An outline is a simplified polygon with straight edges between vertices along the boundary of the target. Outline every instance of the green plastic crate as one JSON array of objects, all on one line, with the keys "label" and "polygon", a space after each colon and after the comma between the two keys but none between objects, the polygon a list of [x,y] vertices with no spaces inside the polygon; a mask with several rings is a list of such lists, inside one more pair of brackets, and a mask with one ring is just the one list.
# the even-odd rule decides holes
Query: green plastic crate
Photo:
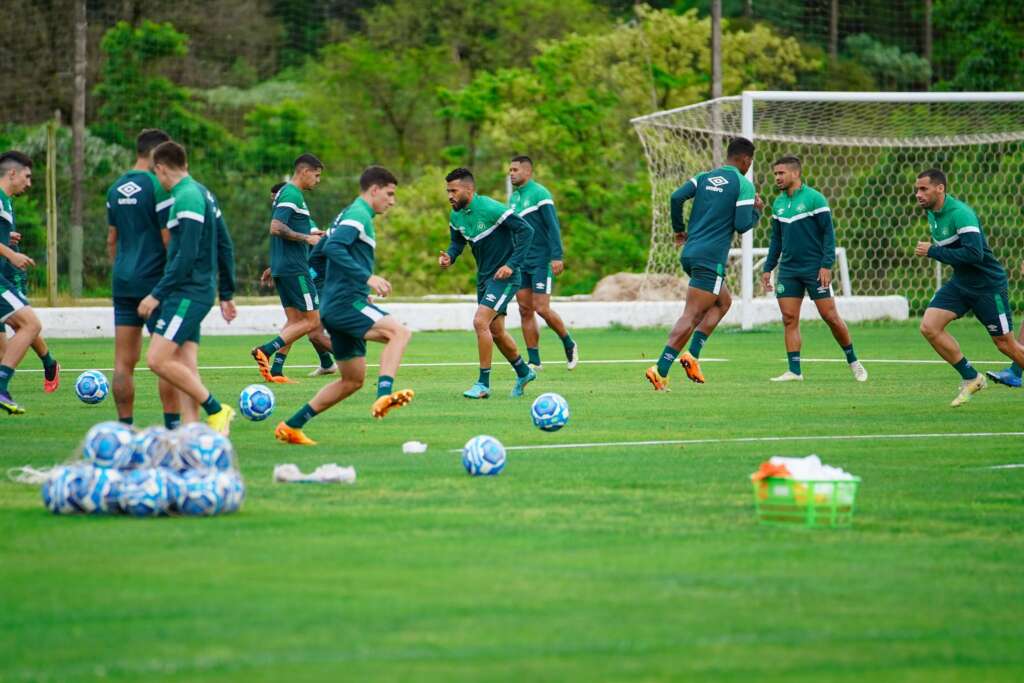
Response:
[{"label": "green plastic crate", "polygon": [[762,480],[752,482],[756,511],[760,523],[768,525],[799,525],[807,527],[848,527],[852,524],[856,497],[861,478],[844,481],[798,481],[790,479],[769,477]]}]

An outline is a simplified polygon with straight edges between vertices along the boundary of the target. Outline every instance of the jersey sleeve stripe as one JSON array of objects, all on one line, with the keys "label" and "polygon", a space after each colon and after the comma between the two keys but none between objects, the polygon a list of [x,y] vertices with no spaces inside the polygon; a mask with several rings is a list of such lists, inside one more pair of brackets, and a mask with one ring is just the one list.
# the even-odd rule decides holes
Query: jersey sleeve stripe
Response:
[{"label": "jersey sleeve stripe", "polygon": [[301,215],[308,216],[311,214],[307,209],[304,209],[293,203],[289,202],[282,202],[277,204],[276,208],[287,208]]},{"label": "jersey sleeve stripe", "polygon": [[697,178],[695,177],[691,177],[689,181],[689,182],[693,184],[696,189],[698,186]]},{"label": "jersey sleeve stripe", "polygon": [[337,227],[346,226],[351,227],[357,231],[359,239],[364,242],[375,248],[376,244],[375,240],[367,235],[363,224],[353,219],[345,219],[338,223]]},{"label": "jersey sleeve stripe", "polygon": [[550,205],[554,206],[554,203],[552,199],[545,199],[541,201],[535,206],[539,207],[545,205]]},{"label": "jersey sleeve stripe", "polygon": [[0,210],[0,219],[6,220],[8,222],[13,224],[13,215],[10,213],[1,209]]},{"label": "jersey sleeve stripe", "polygon": [[156,209],[158,212],[168,208],[173,205],[175,201],[173,197],[165,200],[156,204]]},{"label": "jersey sleeve stripe", "polygon": [[980,233],[980,228],[977,226],[965,226],[957,229],[957,234],[974,233]]},{"label": "jersey sleeve stripe", "polygon": [[825,207],[820,207],[808,213],[808,215],[816,215],[821,213],[830,212],[830,207],[824,206]]},{"label": "jersey sleeve stripe", "polygon": [[740,206],[753,205],[756,201],[753,199],[743,199],[745,200],[740,200],[736,202],[735,206],[740,207]]},{"label": "jersey sleeve stripe", "polygon": [[540,209],[540,204],[535,205],[525,209],[519,214],[521,218],[522,217],[536,211]]},{"label": "jersey sleeve stripe", "polygon": [[180,211],[176,213],[175,220],[176,223],[181,219],[186,219],[193,220],[200,223],[204,223],[205,219],[204,215],[196,212],[190,211]]},{"label": "jersey sleeve stripe", "polygon": [[955,242],[960,239],[958,235],[955,234],[950,237],[946,239],[942,240],[937,240],[935,244],[938,246],[946,246]]}]

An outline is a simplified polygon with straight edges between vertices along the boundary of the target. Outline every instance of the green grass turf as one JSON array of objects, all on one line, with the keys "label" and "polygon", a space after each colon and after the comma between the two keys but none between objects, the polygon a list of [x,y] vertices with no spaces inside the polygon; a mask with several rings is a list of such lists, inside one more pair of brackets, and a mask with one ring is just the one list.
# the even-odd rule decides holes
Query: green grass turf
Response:
[{"label": "green grass turf", "polygon": [[[959,380],[949,366],[871,363],[871,359],[935,359],[912,323],[855,326],[853,337],[872,379],[859,386],[842,363],[805,363],[805,383],[777,385],[766,380],[786,369],[780,328],[719,332],[707,343],[705,368],[708,385],[689,385],[676,367],[670,394],[654,394],[642,378],[643,364],[585,364],[572,374],[551,363],[528,394],[551,390],[565,394],[573,410],[569,426],[556,434],[540,433],[529,424],[529,401],[507,398],[513,375],[507,365],[495,366],[494,398],[474,403],[459,396],[477,376],[474,367],[414,367],[401,370],[396,386],[416,389],[416,402],[378,423],[368,418],[372,387],[310,423],[307,430],[321,445],[306,449],[276,444],[271,430],[323,384],[292,368],[301,385],[277,387],[278,411],[267,423],[236,422],[232,434],[249,488],[245,506],[238,515],[209,519],[56,518],[43,511],[37,488],[0,482],[0,681],[268,681],[365,680],[516,681],[614,680],[957,681],[1018,680],[1024,677],[1023,470],[984,470],[980,466],[1024,462],[1021,437],[754,443],[513,451],[501,477],[468,478],[451,450],[482,431],[514,445],[667,439],[846,434],[892,434],[1020,431],[1023,393],[994,385],[961,410],[948,408]],[[851,530],[762,529],[755,522],[748,476],[767,455],[813,453],[864,477],[855,524]],[[44,396],[39,373],[21,372],[11,388],[31,413],[0,420],[4,465],[46,465],[68,457],[90,424],[113,416],[113,400],[92,408],[76,401],[69,372],[58,395]],[[656,358],[665,331],[613,329],[578,333],[584,360]],[[307,469],[331,461],[357,467],[356,486],[272,485],[272,465],[292,461]],[[415,335],[406,359],[413,362],[474,362],[475,346],[468,332]],[[111,367],[112,342],[56,340],[51,346],[66,368]],[[202,346],[202,365],[247,365],[252,338],[209,338]],[[209,386],[225,401],[258,377],[254,369],[204,371]],[[997,361],[999,356],[975,321],[953,325],[971,359]],[[805,325],[804,358],[842,358],[824,326]],[[144,424],[160,420],[152,375],[140,371],[137,419]],[[413,438],[430,443],[427,455],[403,456],[399,445]],[[298,343],[290,364],[314,362],[310,347]],[[545,332],[545,359],[560,357],[557,341]]]}]

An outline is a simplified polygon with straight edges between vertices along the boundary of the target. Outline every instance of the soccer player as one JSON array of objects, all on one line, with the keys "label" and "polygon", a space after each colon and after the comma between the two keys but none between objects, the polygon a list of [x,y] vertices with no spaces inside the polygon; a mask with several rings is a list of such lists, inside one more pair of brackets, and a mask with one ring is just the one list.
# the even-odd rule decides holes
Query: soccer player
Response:
[{"label": "soccer player", "polygon": [[[169,140],[157,146],[151,154],[154,172],[163,188],[170,193],[174,201],[167,221],[170,237],[164,274],[138,307],[138,315],[146,320],[155,315],[154,331],[147,354],[147,363],[150,369],[204,409],[209,426],[227,436],[235,412],[230,406],[221,404],[203,384],[196,368],[201,323],[213,305],[215,296],[215,279],[218,273],[226,277],[218,258],[219,242],[228,236],[219,234],[217,206],[212,194],[189,175],[186,151],[181,145]],[[235,318],[235,306],[232,300],[221,300],[220,307],[226,321]]]},{"label": "soccer player", "polygon": [[387,312],[373,304],[369,298],[371,292],[385,298],[391,291],[390,282],[374,273],[376,237],[373,218],[388,211],[395,204],[395,191],[398,181],[392,173],[380,166],[370,166],[360,175],[360,196],[337,216],[323,251],[327,262],[324,293],[323,323],[330,337],[336,360],[340,367],[340,378],[326,385],[306,404],[288,420],[277,425],[274,436],[282,442],[301,445],[313,445],[317,443],[304,434],[302,429],[309,420],[352,395],[362,387],[366,373],[366,340],[385,343],[381,356],[376,398],[371,409],[371,416],[382,419],[391,409],[406,405],[415,397],[412,390],[393,391],[394,379],[412,332]]},{"label": "soccer player", "polygon": [[953,366],[962,378],[959,392],[950,404],[956,408],[970,400],[973,394],[987,387],[985,376],[977,372],[962,353],[956,339],[945,330],[948,324],[970,310],[987,329],[996,347],[1019,366],[1024,367],[1024,348],[1012,335],[1012,315],[1008,299],[1008,282],[1006,273],[987,245],[978,217],[968,205],[947,193],[947,176],[939,169],[930,169],[920,173],[915,182],[915,195],[919,206],[926,211],[932,242],[919,242],[915,248],[916,256],[931,258],[953,267],[953,277],[936,292],[924,314],[920,328],[922,334],[941,357]]},{"label": "soccer player", "polygon": [[[157,146],[171,139],[169,135],[158,129],[143,129],[136,138],[136,164],[112,184],[107,193],[108,236],[107,241],[108,252],[113,262],[112,287],[115,328],[115,352],[113,382],[113,394],[119,421],[131,425],[133,421],[135,391],[134,372],[141,355],[143,319],[138,315],[138,306],[162,277],[166,263],[166,246],[170,236],[166,227],[169,211],[174,201],[152,172],[152,152]],[[169,429],[177,428],[181,420],[177,389],[164,379],[158,379],[158,392],[163,409],[164,424]]]},{"label": "soccer player", "polygon": [[848,328],[839,315],[833,296],[831,284],[835,252],[834,229],[830,209],[824,196],[801,180],[801,161],[795,156],[784,156],[775,162],[773,169],[776,186],[781,192],[773,203],[771,223],[772,229],[768,256],[763,268],[762,285],[767,292],[773,291],[771,272],[779,265],[778,279],[775,289],[784,324],[788,371],[770,381],[803,381],[800,364],[801,335],[799,326],[801,306],[805,290],[842,349],[855,379],[861,382],[868,380],[867,371],[857,359]]},{"label": "soccer player", "polygon": [[315,156],[306,152],[295,159],[292,179],[282,187],[274,200],[270,231],[271,272],[287,321],[279,336],[260,346],[255,347],[251,352],[265,381],[280,383],[295,383],[283,375],[284,356],[275,360],[280,374],[273,375],[270,357],[292,342],[321,328],[318,294],[309,276],[308,254],[307,247],[314,247],[321,239],[320,234],[312,234],[312,225],[303,192],[312,190],[320,181],[324,164]]},{"label": "soccer player", "polygon": [[24,296],[5,274],[12,268],[21,271],[35,264],[32,259],[8,246],[15,221],[11,197],[20,195],[31,186],[32,162],[29,157],[19,151],[8,151],[0,156],[0,336],[4,336],[3,325],[11,326],[15,335],[4,345],[0,359],[0,408],[12,415],[25,414],[25,409],[14,400],[9,389],[9,385],[18,366],[28,349],[41,334],[41,323]]},{"label": "soccer player", "polygon": [[[698,359],[705,342],[731,306],[731,297],[724,279],[728,253],[734,232],[741,234],[753,228],[759,219],[763,203],[751,183],[744,175],[751,166],[755,149],[749,140],[740,137],[732,139],[727,148],[726,165],[694,176],[672,194],[670,204],[671,220],[677,246],[684,246],[681,253],[682,268],[690,277],[684,310],[669,334],[668,341],[657,364],[647,369],[646,377],[656,391],[667,391],[668,374],[677,356],[691,382],[704,383],[705,379],[700,369]],[[690,199],[694,200],[687,229],[683,221],[683,204]],[[680,351],[692,337],[689,351],[679,357]]]},{"label": "soccer player", "polygon": [[555,277],[563,273],[564,267],[560,227],[551,193],[533,179],[533,162],[528,156],[520,155],[510,161],[509,176],[514,189],[509,204],[535,231],[523,270],[520,288],[516,294],[521,317],[522,331],[528,354],[528,364],[538,371],[542,368],[539,350],[539,329],[535,313],[541,317],[562,341],[567,361],[567,369],[571,371],[576,367],[579,360],[578,346],[572,338],[560,316],[550,306],[550,298]]},{"label": "soccer player", "polygon": [[517,378],[511,393],[513,397],[522,396],[525,387],[537,374],[522,360],[514,341],[505,328],[505,318],[507,307],[520,286],[522,270],[533,238],[533,228],[503,204],[476,192],[475,179],[467,168],[457,168],[446,176],[448,201],[452,207],[450,218],[450,245],[439,254],[438,263],[442,270],[450,267],[469,243],[477,265],[477,294],[478,306],[473,322],[477,338],[480,367],[478,381],[463,394],[466,398],[483,399],[490,395],[490,378],[493,348],[495,344],[515,370]]}]

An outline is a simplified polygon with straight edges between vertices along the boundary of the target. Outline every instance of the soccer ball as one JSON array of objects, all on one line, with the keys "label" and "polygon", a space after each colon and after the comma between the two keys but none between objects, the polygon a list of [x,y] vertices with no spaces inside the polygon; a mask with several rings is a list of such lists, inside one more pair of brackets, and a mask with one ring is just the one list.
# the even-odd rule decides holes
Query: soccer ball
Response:
[{"label": "soccer ball", "polygon": [[149,468],[129,471],[125,476],[120,488],[119,507],[127,514],[139,517],[147,517],[165,515],[170,511],[172,502],[170,495],[168,478],[162,469],[156,468]]},{"label": "soccer ball", "polygon": [[505,448],[498,440],[490,436],[482,435],[472,438],[467,442],[462,451],[462,463],[468,473],[473,476],[490,475],[497,475],[503,470],[506,460]]},{"label": "soccer ball", "polygon": [[78,398],[83,402],[89,404],[97,404],[103,401],[109,393],[109,384],[102,372],[95,370],[84,371],[76,380],[75,385],[75,392]]},{"label": "soccer ball", "polygon": [[217,514],[223,506],[225,489],[223,482],[218,481],[220,473],[208,473],[196,471],[188,471],[182,476],[184,487],[180,501],[179,510],[182,514],[193,516],[211,516]]},{"label": "soccer ball", "polygon": [[229,440],[224,436],[205,425],[196,424],[187,427],[185,434],[184,448],[181,453],[182,461],[192,469],[214,469],[224,471],[233,469],[235,460],[233,448]]},{"label": "soccer ball", "polygon": [[531,415],[534,425],[544,431],[552,432],[560,429],[566,425],[570,415],[568,403],[561,395],[554,393],[544,393],[537,397],[531,407]]},{"label": "soccer ball", "polygon": [[80,500],[84,498],[91,479],[93,469],[90,465],[78,464],[55,468],[48,480],[42,484],[41,490],[44,506],[54,514],[73,514],[83,511],[79,504]]},{"label": "soccer ball", "polygon": [[84,490],[84,495],[80,496],[77,502],[83,512],[99,514],[119,511],[119,501],[123,477],[119,470],[106,467],[92,467],[92,475]]},{"label": "soccer ball", "polygon": [[239,398],[239,408],[242,415],[252,421],[262,421],[271,415],[275,406],[275,397],[272,391],[264,385],[252,384],[243,389]]},{"label": "soccer ball", "polygon": [[185,500],[186,483],[183,475],[179,472],[173,469],[162,467],[156,469],[162,474],[167,483],[167,495],[169,503],[169,511],[174,512],[180,512]]},{"label": "soccer ball", "polygon": [[126,467],[130,469],[136,469],[159,466],[167,462],[169,458],[173,458],[173,444],[166,429],[157,425],[146,429],[135,435],[132,445],[133,449],[132,455]]},{"label": "soccer ball", "polygon": [[223,504],[220,512],[226,514],[235,512],[240,509],[245,497],[245,488],[244,483],[241,477],[237,472],[231,471],[219,472],[216,476],[218,493],[223,493]]},{"label": "soccer ball", "polygon": [[83,455],[85,459],[100,468],[123,468],[128,466],[133,457],[134,431],[128,426],[118,422],[105,422],[96,425],[89,430],[83,443]]}]

